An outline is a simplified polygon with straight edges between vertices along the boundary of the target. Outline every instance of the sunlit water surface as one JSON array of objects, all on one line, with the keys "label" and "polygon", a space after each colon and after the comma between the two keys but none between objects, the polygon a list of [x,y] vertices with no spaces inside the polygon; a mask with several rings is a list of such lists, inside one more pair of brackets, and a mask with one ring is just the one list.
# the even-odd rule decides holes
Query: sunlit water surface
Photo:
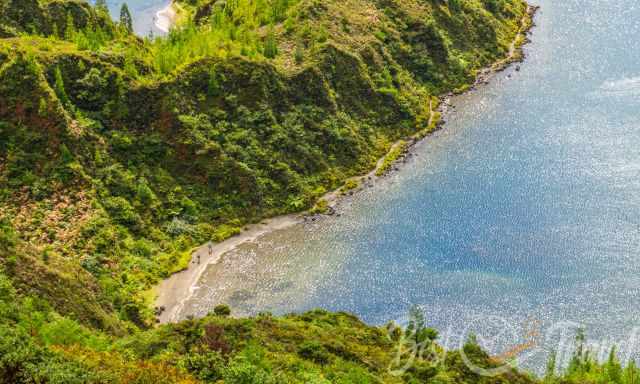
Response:
[{"label": "sunlit water surface", "polygon": [[537,370],[543,365],[545,350],[560,348],[557,338],[546,338],[562,320],[585,325],[590,338],[608,343],[626,341],[640,347],[631,334],[640,321],[640,13],[640,4],[633,0],[542,0],[526,62],[518,73],[513,68],[495,77],[490,85],[454,100],[457,112],[449,116],[445,129],[417,146],[414,156],[397,172],[341,205],[341,214],[270,234],[225,256],[222,262],[208,269],[182,315],[203,315],[219,302],[230,303],[237,314],[300,312],[315,307],[353,312],[369,323],[382,324],[392,319],[402,321],[411,304],[422,305],[430,324],[440,329],[449,346],[473,329],[487,348],[502,353],[525,337],[527,330],[538,329],[534,352],[521,354],[522,365]]}]

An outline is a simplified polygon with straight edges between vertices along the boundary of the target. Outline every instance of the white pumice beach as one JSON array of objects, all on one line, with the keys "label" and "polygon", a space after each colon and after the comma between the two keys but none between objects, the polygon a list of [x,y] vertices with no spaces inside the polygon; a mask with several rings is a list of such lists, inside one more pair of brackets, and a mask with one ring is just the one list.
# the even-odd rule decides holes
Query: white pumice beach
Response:
[{"label": "white pumice beach", "polygon": [[155,26],[164,33],[168,33],[171,28],[175,23],[177,17],[177,13],[173,1],[171,1],[166,7],[161,10],[157,12],[155,20]]}]

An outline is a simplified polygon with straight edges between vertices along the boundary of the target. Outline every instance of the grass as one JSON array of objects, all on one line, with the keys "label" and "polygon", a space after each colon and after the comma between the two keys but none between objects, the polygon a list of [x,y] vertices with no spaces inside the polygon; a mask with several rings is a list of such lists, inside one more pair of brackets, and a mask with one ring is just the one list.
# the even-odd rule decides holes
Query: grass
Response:
[{"label": "grass", "polygon": [[359,179],[352,178],[347,180],[340,190],[341,194],[345,194],[352,190],[356,189],[360,186],[360,182]]},{"label": "grass", "polygon": [[309,212],[311,214],[326,214],[329,210],[329,208],[327,200],[323,199],[319,199]]}]

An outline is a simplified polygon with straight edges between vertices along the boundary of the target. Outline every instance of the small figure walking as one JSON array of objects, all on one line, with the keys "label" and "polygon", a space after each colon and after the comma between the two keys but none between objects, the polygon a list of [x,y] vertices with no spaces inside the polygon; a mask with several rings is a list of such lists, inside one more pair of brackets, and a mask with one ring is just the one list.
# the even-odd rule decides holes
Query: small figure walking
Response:
[{"label": "small figure walking", "polygon": [[198,265],[200,265],[200,261],[201,257],[199,253],[197,256],[197,261]]},{"label": "small figure walking", "polygon": [[209,257],[211,257],[213,252],[212,245],[211,241],[210,243],[209,241],[208,247],[209,253]]}]

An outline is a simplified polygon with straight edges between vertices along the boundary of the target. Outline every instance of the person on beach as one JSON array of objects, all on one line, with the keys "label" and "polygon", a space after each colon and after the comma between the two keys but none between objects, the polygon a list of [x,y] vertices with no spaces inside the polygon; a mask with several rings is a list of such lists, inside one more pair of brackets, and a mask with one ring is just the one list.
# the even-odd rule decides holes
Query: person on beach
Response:
[{"label": "person on beach", "polygon": [[209,257],[213,256],[212,255],[212,245],[210,241],[208,245],[209,253]]}]

